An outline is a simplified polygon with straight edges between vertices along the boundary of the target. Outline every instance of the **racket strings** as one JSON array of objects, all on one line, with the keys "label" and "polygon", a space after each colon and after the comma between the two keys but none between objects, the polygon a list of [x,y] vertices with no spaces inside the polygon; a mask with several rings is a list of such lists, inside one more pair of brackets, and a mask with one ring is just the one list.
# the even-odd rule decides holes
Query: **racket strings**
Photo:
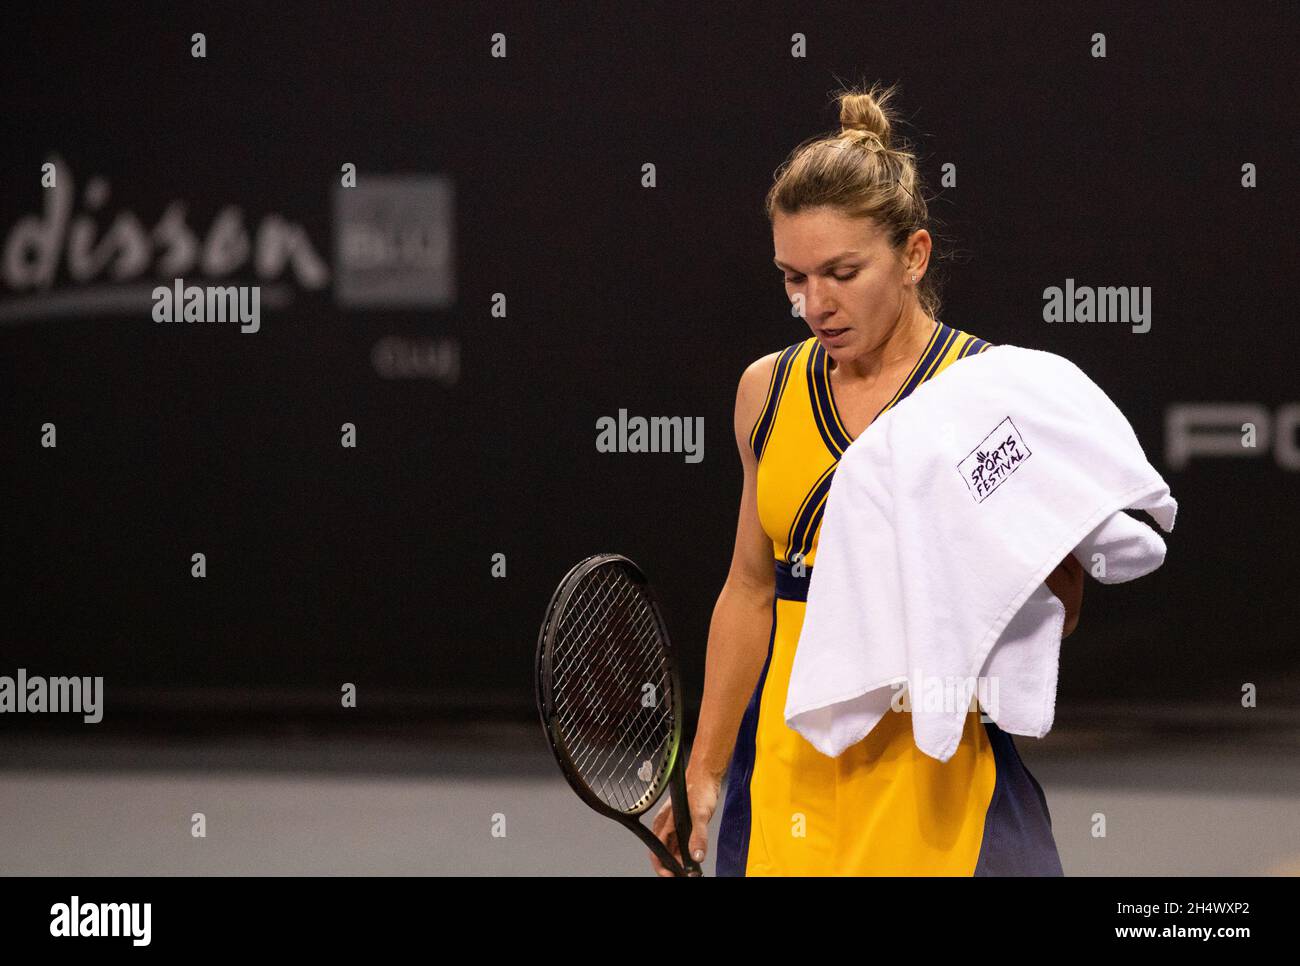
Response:
[{"label": "racket strings", "polygon": [[[580,677],[586,697],[596,699],[596,713],[587,720],[617,727],[616,712],[622,719],[622,730],[608,743],[592,742],[586,750],[577,754],[578,766],[603,784],[612,797],[625,807],[635,807],[645,795],[619,794],[627,790],[608,780],[607,769],[626,775],[628,770],[626,760],[612,760],[617,753],[630,749],[634,755],[644,750],[658,751],[654,737],[645,733],[660,723],[656,714],[629,716],[626,700],[614,709],[599,698],[612,692],[637,698],[635,709],[642,709],[640,674],[630,673],[626,661],[608,660],[609,655],[593,651],[594,664],[594,673]],[[595,640],[622,644],[612,625],[620,615],[632,615],[631,639],[655,648],[657,628],[653,613],[638,593],[636,585],[619,586],[613,574],[607,575],[602,595],[590,598],[589,607],[593,613],[587,622],[592,628]],[[652,681],[657,690],[671,689],[670,682],[665,675],[659,682]],[[654,776],[643,780],[647,786],[654,786]],[[611,593],[624,599],[611,600]],[[615,673],[612,681],[608,672],[612,668]],[[649,755],[644,760],[651,760],[658,755]]]},{"label": "racket strings", "polygon": [[[634,812],[655,794],[666,773],[673,732],[671,673],[653,606],[639,584],[630,579],[621,566],[598,567],[575,589],[559,619],[552,660],[553,694],[557,720],[574,764],[584,781],[603,802],[626,812]],[[645,703],[645,685],[653,686],[654,701]]]},{"label": "racket strings", "polygon": [[[581,668],[576,667],[578,658],[573,658],[570,667],[575,671],[581,670],[587,673],[570,673],[556,690],[562,698],[565,690],[582,690],[589,693],[598,692],[606,685],[616,684],[623,689],[640,686],[624,661],[607,659],[607,652],[602,652],[592,645],[576,639],[574,648],[585,647],[589,649],[580,659],[586,664]],[[637,624],[631,628],[634,640],[645,640],[646,636],[654,633],[653,615],[647,612],[640,615]],[[587,636],[588,640],[608,642],[611,636],[607,626],[596,626]],[[611,717],[614,709],[603,705],[595,705],[592,710],[604,720]],[[607,623],[607,612],[599,612],[605,618]],[[610,681],[612,675],[616,680]]]}]

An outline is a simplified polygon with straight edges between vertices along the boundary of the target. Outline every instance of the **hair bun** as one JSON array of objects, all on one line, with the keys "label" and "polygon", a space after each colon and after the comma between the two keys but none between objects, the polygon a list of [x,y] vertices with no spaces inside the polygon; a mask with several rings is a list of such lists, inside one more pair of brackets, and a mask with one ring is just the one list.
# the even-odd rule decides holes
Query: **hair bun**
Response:
[{"label": "hair bun", "polygon": [[855,139],[875,138],[885,149],[890,147],[891,121],[885,109],[893,93],[893,88],[882,90],[874,86],[868,91],[847,91],[839,95],[839,111],[842,135],[855,135]]}]

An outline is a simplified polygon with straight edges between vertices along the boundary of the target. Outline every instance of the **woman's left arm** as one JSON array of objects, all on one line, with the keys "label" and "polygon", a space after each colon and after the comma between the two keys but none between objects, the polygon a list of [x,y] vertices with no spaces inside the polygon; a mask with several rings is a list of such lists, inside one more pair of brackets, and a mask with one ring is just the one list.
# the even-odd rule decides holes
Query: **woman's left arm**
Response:
[{"label": "woman's left arm", "polygon": [[1065,608],[1065,620],[1062,635],[1063,639],[1072,633],[1078,622],[1082,603],[1084,575],[1082,566],[1071,552],[1048,576],[1045,582],[1054,595],[1062,602]]}]

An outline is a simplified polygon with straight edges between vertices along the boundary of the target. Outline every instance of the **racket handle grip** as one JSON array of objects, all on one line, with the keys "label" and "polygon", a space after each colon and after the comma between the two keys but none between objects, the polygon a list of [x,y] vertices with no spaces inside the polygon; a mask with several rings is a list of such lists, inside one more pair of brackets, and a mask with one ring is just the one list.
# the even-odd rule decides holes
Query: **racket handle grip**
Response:
[{"label": "racket handle grip", "polygon": [[702,869],[689,853],[691,835],[693,828],[693,821],[686,790],[684,754],[680,750],[670,778],[670,792],[678,842],[686,875],[696,877],[703,876]]}]

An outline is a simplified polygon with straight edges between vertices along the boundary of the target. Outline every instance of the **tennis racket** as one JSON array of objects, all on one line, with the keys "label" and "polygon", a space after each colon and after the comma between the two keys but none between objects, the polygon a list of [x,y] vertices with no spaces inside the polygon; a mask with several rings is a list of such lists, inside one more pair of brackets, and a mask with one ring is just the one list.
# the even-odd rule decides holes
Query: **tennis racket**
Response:
[{"label": "tennis racket", "polygon": [[[691,825],[680,742],[682,726],[680,682],[665,624],[647,579],[638,566],[622,555],[604,552],[579,561],[560,582],[549,603],[539,635],[536,659],[536,696],[543,727],[561,771],[579,797],[595,811],[631,829],[677,877],[702,874],[688,853]],[[670,788],[676,832],[683,863],[638,819]]]}]

